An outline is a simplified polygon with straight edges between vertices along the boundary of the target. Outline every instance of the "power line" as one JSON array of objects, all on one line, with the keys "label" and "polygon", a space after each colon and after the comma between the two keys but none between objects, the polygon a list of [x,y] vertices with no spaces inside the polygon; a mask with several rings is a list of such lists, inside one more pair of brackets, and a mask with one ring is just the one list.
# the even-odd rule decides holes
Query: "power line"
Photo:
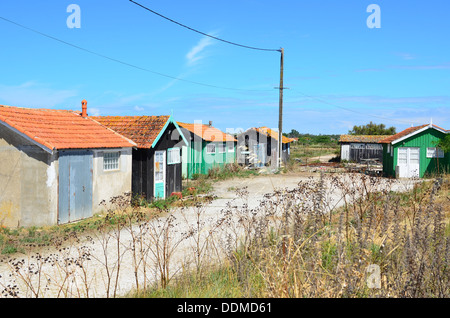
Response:
[{"label": "power line", "polygon": [[[0,19],[4,21],[15,25],[32,32],[69,46],[85,52],[126,66],[157,75],[168,78],[185,82],[192,84],[221,89],[239,91],[251,91],[255,92],[268,91],[273,91],[270,89],[263,89],[259,90],[245,89],[226,87],[188,80],[169,75],[151,70],[126,62],[93,51],[71,43],[23,25],[8,19],[0,16]],[[386,120],[395,121],[409,124],[413,123],[411,122],[379,116],[364,113],[337,105],[324,100],[304,93],[297,90],[294,90],[304,96],[325,104],[342,109],[346,111],[351,112],[362,115],[381,119]],[[129,0],[133,3],[135,1]]]},{"label": "power line", "polygon": [[313,99],[317,101],[337,108],[342,109],[346,111],[351,112],[362,115],[375,118],[391,121],[394,121],[408,124],[415,123],[419,123],[415,121],[407,121],[380,116],[369,114],[368,114],[351,109],[340,106],[316,97],[308,95],[299,91],[297,91],[297,92],[306,97]]},{"label": "power line", "polygon": [[226,87],[209,84],[195,81],[192,81],[162,73],[138,66],[121,60],[104,55],[71,43],[60,39],[55,37],[28,27],[21,24],[0,16],[0,19],[4,21],[15,25],[27,30],[61,43],[66,45],[102,58],[133,68],[168,78],[185,82],[198,85],[214,88],[229,90],[240,91],[260,91],[271,91],[271,89],[262,89],[258,90],[254,89],[246,89]]},{"label": "power line", "polygon": [[225,40],[211,35],[190,27],[186,25],[176,21],[161,14],[139,3],[132,0],[129,0],[129,1],[146,10],[160,17],[178,25],[195,32],[214,39],[220,41],[233,45],[249,49],[264,51],[272,51],[281,52],[281,49],[276,49],[262,48],[244,45],[238,43]]}]

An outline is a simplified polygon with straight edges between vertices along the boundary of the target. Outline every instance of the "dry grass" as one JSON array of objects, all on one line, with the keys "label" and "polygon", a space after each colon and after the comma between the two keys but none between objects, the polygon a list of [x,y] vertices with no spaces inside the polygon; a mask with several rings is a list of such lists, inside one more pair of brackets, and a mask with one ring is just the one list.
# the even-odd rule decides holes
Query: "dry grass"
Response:
[{"label": "dry grass", "polygon": [[[331,180],[353,200],[337,210],[327,211],[321,200],[325,195],[320,193],[321,182],[301,185],[296,191],[283,193],[271,205],[272,214],[274,205],[279,209],[278,222],[266,223],[264,231],[254,235],[242,249],[247,257],[240,257],[237,262],[249,262],[246,266],[235,264],[236,268],[257,268],[267,287],[261,297],[449,297],[450,293],[449,276],[450,272],[449,207],[449,180],[419,184],[408,194],[399,194],[388,191],[378,192],[365,192],[365,188],[376,186],[378,180],[366,178],[357,193],[337,180]],[[308,206],[298,199],[305,195],[314,201]]]},{"label": "dry grass", "polygon": [[[3,297],[45,297],[51,288],[60,297],[92,297],[90,270],[93,261],[107,273],[103,277],[107,297],[118,297],[119,274],[123,271],[124,254],[131,255],[135,281],[135,293],[130,297],[285,297],[298,298],[309,297],[450,297],[450,211],[449,207],[450,187],[449,177],[417,184],[408,192],[392,192],[392,180],[356,174],[322,174],[320,179],[313,178],[300,182],[294,190],[280,189],[269,195],[255,208],[249,208],[246,203],[249,194],[244,187],[235,191],[242,205],[229,204],[213,223],[207,217],[204,202],[199,201],[189,208],[182,208],[179,220],[169,213],[162,217],[150,218],[136,206],[131,207],[128,197],[116,197],[104,218],[99,219],[88,241],[81,241],[78,231],[71,231],[66,242],[52,242],[59,252],[44,257],[30,250],[26,257],[8,257],[5,261],[11,268],[15,281],[26,289],[19,291],[15,285],[0,282]],[[105,254],[92,255],[90,248],[90,242],[102,245]],[[174,260],[180,246],[184,246],[182,262]],[[190,222],[181,233],[176,233],[179,225]],[[44,270],[49,262],[56,269],[51,273]],[[121,239],[128,232],[132,239],[125,244]],[[341,198],[339,207],[333,198]]]}]

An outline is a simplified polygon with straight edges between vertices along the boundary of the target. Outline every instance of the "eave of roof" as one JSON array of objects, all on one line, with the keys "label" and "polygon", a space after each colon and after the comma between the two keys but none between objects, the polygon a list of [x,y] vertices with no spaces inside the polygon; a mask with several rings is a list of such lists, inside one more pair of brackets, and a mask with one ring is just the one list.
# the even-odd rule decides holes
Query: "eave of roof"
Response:
[{"label": "eave of roof", "polygon": [[231,141],[235,142],[237,141],[232,135],[225,133],[214,127],[208,125],[204,125],[199,123],[190,124],[190,123],[177,122],[179,126],[185,129],[198,136],[204,140],[210,142],[222,142]]},{"label": "eave of roof", "polygon": [[377,143],[386,138],[390,137],[390,135],[341,135],[339,141],[339,142],[358,143]]},{"label": "eave of roof", "polygon": [[431,124],[425,124],[425,125],[410,127],[394,135],[388,137],[380,141],[379,143],[390,144],[390,143],[395,144],[413,136],[428,129],[434,129],[444,133],[448,133],[448,131],[438,126]]},{"label": "eave of roof", "polygon": [[[278,131],[273,130],[267,127],[263,126],[264,127],[255,128],[251,128],[253,129],[260,133],[261,133],[278,141],[279,137],[279,135]],[[283,136],[282,137],[282,143],[284,144],[291,143],[293,140],[290,138]]]},{"label": "eave of roof", "polygon": [[101,124],[125,136],[136,143],[138,148],[147,149],[154,148],[167,128],[170,123],[173,123],[176,128],[179,132],[183,141],[187,146],[187,142],[181,130],[177,124],[173,119],[173,116],[165,116],[94,116],[92,118]]},{"label": "eave of roof", "polygon": [[136,145],[124,137],[108,129],[96,122],[88,118],[84,118],[72,111],[68,110],[40,109],[24,108],[0,105],[0,122],[5,126],[26,138],[46,151],[51,153],[53,150],[72,149],[116,148],[132,147]]}]

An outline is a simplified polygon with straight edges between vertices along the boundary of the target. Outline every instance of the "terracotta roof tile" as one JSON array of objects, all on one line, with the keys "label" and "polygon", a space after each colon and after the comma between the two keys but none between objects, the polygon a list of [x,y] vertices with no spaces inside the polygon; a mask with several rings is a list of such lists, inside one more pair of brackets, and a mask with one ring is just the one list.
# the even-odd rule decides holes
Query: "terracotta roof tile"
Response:
[{"label": "terracotta roof tile", "polygon": [[411,127],[410,127],[394,135],[388,137],[380,141],[379,143],[391,143],[391,142],[408,135],[414,132],[427,126],[429,125],[427,124],[419,126]]},{"label": "terracotta roof tile", "polygon": [[[273,130],[267,127],[263,126],[263,127],[256,128],[252,128],[254,129],[260,133],[262,133],[269,137],[271,137],[278,141],[279,135],[278,131]],[[291,143],[293,140],[290,138],[283,136],[282,137],[282,143],[287,144],[287,143]]]},{"label": "terracotta roof tile", "polygon": [[390,137],[390,135],[341,135],[339,141],[340,142],[346,142],[353,143],[351,142],[360,143],[377,143],[384,139],[388,137]]},{"label": "terracotta roof tile", "polygon": [[104,127],[98,123],[88,118],[84,118],[72,111],[67,110],[37,109],[23,108],[0,105],[0,120],[27,136],[36,142],[50,149],[77,149],[100,148],[110,148],[133,147],[134,144],[122,136]]},{"label": "terracotta roof tile", "polygon": [[208,125],[198,124],[191,124],[187,123],[177,122],[178,125],[197,135],[203,139],[207,141],[223,141],[221,142],[230,141],[237,141],[232,135],[224,133],[218,129]]},{"label": "terracotta roof tile", "polygon": [[150,148],[160,132],[164,127],[170,116],[94,116],[90,117],[105,126],[130,139],[136,143],[139,148]]}]

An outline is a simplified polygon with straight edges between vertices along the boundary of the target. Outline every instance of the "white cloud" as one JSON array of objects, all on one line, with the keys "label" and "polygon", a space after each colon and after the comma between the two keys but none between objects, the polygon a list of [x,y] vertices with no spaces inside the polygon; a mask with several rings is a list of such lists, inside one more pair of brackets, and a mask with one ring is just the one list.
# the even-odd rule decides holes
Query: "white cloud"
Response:
[{"label": "white cloud", "polygon": [[[199,61],[205,58],[206,56],[204,53],[205,49],[210,46],[214,44],[214,39],[211,38],[207,36],[202,37],[199,42],[193,47],[191,49],[186,55],[187,63],[188,66],[192,66],[196,65]],[[215,34],[213,33],[208,33],[210,34],[208,35],[215,36]]]},{"label": "white cloud", "polygon": [[402,59],[405,60],[412,60],[416,59],[416,56],[412,54],[404,52],[396,52],[398,53],[393,53]]},{"label": "white cloud", "polygon": [[413,70],[446,70],[450,69],[450,63],[441,63],[443,64],[431,65],[420,65],[400,66],[392,66],[392,68],[402,69]]},{"label": "white cloud", "polygon": [[100,109],[96,108],[88,108],[88,115],[91,116],[100,116],[101,114]]},{"label": "white cloud", "polygon": [[0,104],[22,107],[29,107],[52,108],[67,103],[67,100],[77,96],[78,92],[74,90],[60,90],[48,87],[48,85],[46,85],[30,81],[19,85],[13,85],[9,86],[0,84]]}]

